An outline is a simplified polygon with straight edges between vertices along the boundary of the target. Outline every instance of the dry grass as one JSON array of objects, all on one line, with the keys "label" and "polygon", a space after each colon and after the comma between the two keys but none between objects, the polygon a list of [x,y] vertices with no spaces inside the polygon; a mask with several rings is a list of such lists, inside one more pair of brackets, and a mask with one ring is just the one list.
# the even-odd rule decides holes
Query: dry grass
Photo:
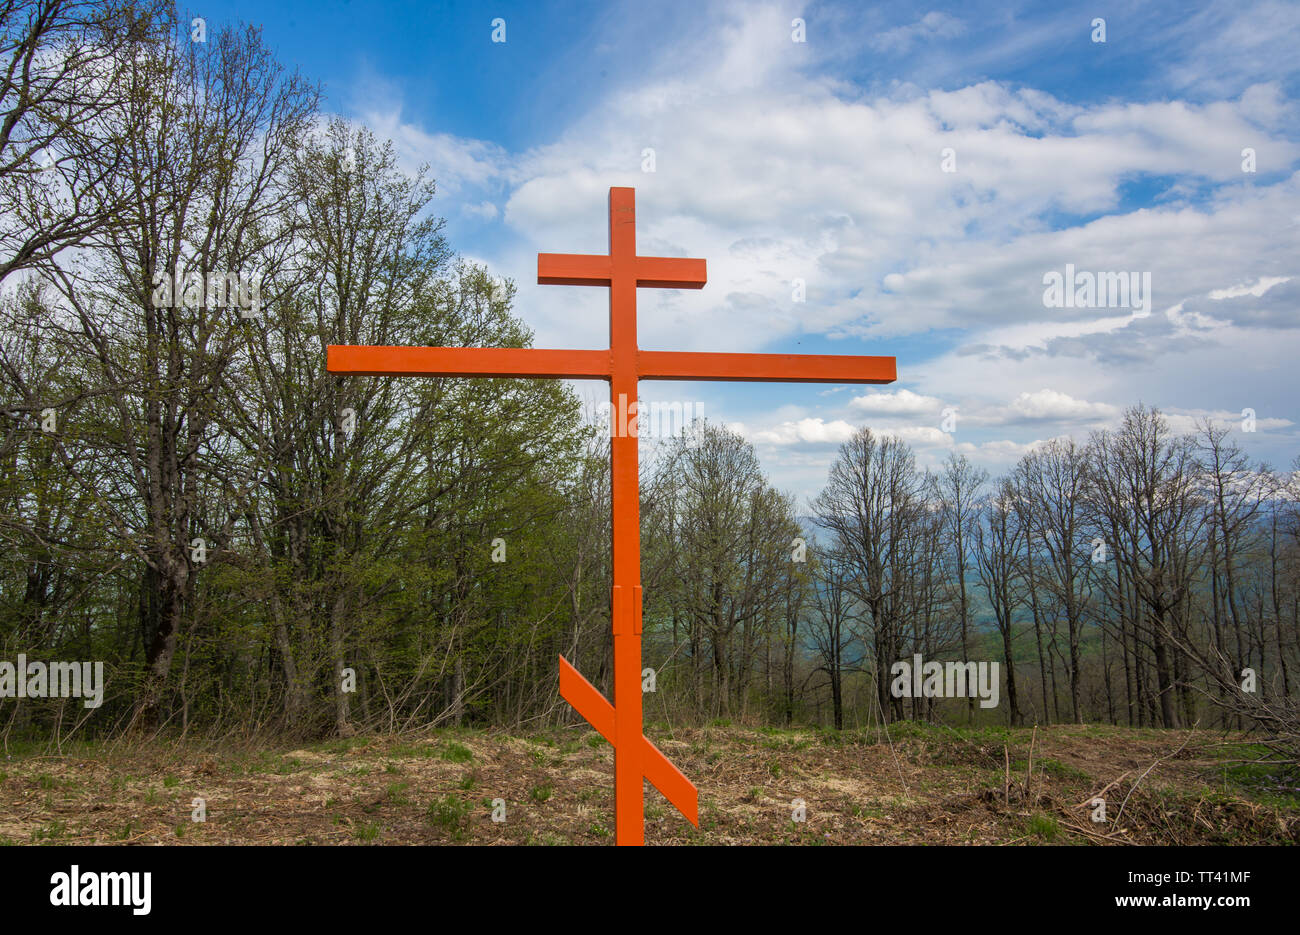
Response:
[{"label": "dry grass", "polygon": [[[1283,778],[1225,764],[1236,755],[1220,735],[1091,727],[961,730],[901,723],[884,734],[714,727],[649,733],[700,790],[700,829],[691,828],[653,787],[646,790],[646,838],[654,844],[1228,844],[1295,843],[1300,837],[1300,794]],[[61,756],[18,754],[0,764],[0,843],[275,844],[612,844],[612,749],[591,730],[573,729],[526,737],[450,730],[398,738],[360,738],[272,750],[247,750],[231,744],[85,746]],[[1092,822],[1090,800],[1101,793],[1107,800],[1107,823]],[[206,800],[207,821],[191,822],[193,798]],[[506,822],[491,821],[493,799],[506,802]],[[791,821],[794,799],[806,802],[806,821]]]}]

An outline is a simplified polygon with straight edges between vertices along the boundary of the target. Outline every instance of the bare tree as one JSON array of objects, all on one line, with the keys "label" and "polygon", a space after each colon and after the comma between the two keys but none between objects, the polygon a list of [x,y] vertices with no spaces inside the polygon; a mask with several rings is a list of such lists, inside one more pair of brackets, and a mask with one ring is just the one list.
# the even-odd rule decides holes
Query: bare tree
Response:
[{"label": "bare tree", "polygon": [[[969,662],[969,638],[970,622],[966,583],[973,537],[979,492],[988,479],[987,472],[973,466],[965,456],[951,453],[938,477],[939,493],[946,536],[946,545],[952,557],[953,576],[955,580],[960,627],[962,663]],[[973,696],[968,701],[968,720],[973,720],[975,700]]]},{"label": "bare tree", "polygon": [[857,602],[848,587],[853,571],[842,555],[833,551],[818,551],[814,570],[814,583],[809,630],[817,653],[818,669],[826,675],[831,689],[833,724],[837,731],[844,728],[843,680],[845,672],[860,670],[862,653],[853,654],[852,650],[858,642],[854,629]]},{"label": "bare tree", "polygon": [[1026,527],[1017,521],[1016,500],[1018,493],[1013,481],[1005,479],[974,517],[976,569],[993,611],[994,622],[1002,639],[1004,663],[1007,675],[1008,717],[1011,725],[1019,724],[1022,719],[1017,688],[1013,641],[1015,612],[1018,604],[1014,584],[1018,569],[1021,541],[1027,533]]},{"label": "bare tree", "polygon": [[919,555],[909,542],[912,531],[924,515],[924,480],[916,471],[914,454],[904,442],[892,436],[879,437],[864,427],[842,445],[826,486],[814,503],[817,523],[832,534],[833,548],[841,552],[852,571],[850,590],[863,605],[864,642],[872,648],[879,710],[903,717],[902,701],[889,696],[887,674],[893,662],[902,657],[908,606]]},{"label": "bare tree", "polygon": [[1136,596],[1135,632],[1151,650],[1156,670],[1156,698],[1163,727],[1177,727],[1187,718],[1191,691],[1187,680],[1177,678],[1182,662],[1177,647],[1187,643],[1187,611],[1193,582],[1205,550],[1203,498],[1198,494],[1198,467],[1190,437],[1173,437],[1160,410],[1139,405],[1127,411],[1119,430],[1094,433],[1090,445],[1088,480],[1091,498],[1107,529],[1106,539]]},{"label": "bare tree", "polygon": [[1054,439],[1041,448],[1025,456],[1017,467],[1020,496],[1026,498],[1022,514],[1028,525],[1026,547],[1033,551],[1041,547],[1045,560],[1041,565],[1044,572],[1040,579],[1054,603],[1063,610],[1067,626],[1071,709],[1073,721],[1082,723],[1080,700],[1080,642],[1088,595],[1086,564],[1090,555],[1084,534],[1084,504],[1086,457],[1084,450],[1071,439]]},{"label": "bare tree", "polygon": [[170,0],[146,0],[125,3],[67,0],[9,0],[0,4],[0,170],[0,281],[19,269],[48,268],[59,251],[97,241],[133,220],[134,193],[118,189],[108,195],[110,178],[122,171],[128,158],[129,100],[133,90],[130,72],[136,56],[150,56],[169,33],[174,19]]}]

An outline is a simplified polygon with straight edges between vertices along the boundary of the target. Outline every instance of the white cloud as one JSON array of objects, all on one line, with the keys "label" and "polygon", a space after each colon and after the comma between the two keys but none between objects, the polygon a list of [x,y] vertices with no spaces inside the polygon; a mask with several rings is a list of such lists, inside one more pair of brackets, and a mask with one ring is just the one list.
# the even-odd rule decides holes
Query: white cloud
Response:
[{"label": "white cloud", "polygon": [[1116,407],[1103,403],[1091,403],[1054,390],[1046,388],[1033,393],[1027,392],[1020,393],[1009,408],[1010,412],[1026,420],[1040,421],[1044,420],[1079,421],[1109,419],[1119,414]]},{"label": "white cloud", "polygon": [[850,408],[860,413],[882,415],[913,415],[939,412],[943,405],[941,400],[935,397],[923,396],[906,389],[890,392],[877,392],[855,397],[849,403]]},{"label": "white cloud", "polygon": [[934,426],[901,426],[891,427],[873,428],[873,432],[881,436],[892,436],[918,448],[931,448],[935,447],[948,448],[954,444],[954,436]]},{"label": "white cloud", "polygon": [[483,220],[493,220],[498,216],[499,212],[495,204],[489,201],[484,201],[478,204],[467,204],[462,209],[465,213]]},{"label": "white cloud", "polygon": [[914,23],[885,31],[873,37],[870,42],[871,46],[882,51],[901,53],[909,50],[915,42],[936,38],[952,38],[961,34],[964,30],[963,24],[955,18],[942,12],[931,11]]},{"label": "white cloud", "polygon": [[839,444],[849,440],[858,429],[844,420],[836,420],[828,423],[819,417],[783,422],[773,428],[753,431],[752,440],[757,443],[785,446],[803,443],[822,444],[832,443]]},{"label": "white cloud", "polygon": [[1026,443],[1005,439],[1000,439],[980,443],[960,442],[953,447],[957,453],[966,455],[974,460],[1004,463],[1011,463],[1048,442],[1044,439],[1039,439]]},{"label": "white cloud", "polygon": [[1265,276],[1252,283],[1242,283],[1228,288],[1212,290],[1208,294],[1209,299],[1218,300],[1249,295],[1260,297],[1274,286],[1283,283],[1289,282],[1292,277],[1287,276],[1277,277],[1271,277]]}]

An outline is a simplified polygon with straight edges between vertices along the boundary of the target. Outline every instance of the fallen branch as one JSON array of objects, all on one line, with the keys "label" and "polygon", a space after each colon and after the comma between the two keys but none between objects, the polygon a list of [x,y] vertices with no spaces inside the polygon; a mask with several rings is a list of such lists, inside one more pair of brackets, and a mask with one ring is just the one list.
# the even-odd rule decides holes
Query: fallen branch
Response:
[{"label": "fallen branch", "polygon": [[1122,803],[1119,813],[1116,818],[1115,825],[1118,829],[1128,800],[1142,780],[1160,763],[1175,756],[1183,750],[1194,736],[1197,724],[1194,724],[1187,738],[1179,748],[1171,753],[1156,759],[1131,786]]}]

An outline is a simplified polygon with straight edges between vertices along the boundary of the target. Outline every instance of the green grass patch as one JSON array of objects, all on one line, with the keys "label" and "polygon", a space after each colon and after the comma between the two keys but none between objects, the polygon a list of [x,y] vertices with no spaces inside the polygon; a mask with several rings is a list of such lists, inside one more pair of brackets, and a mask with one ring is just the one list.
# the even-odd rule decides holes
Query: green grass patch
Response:
[{"label": "green grass patch", "polygon": [[431,824],[448,834],[453,840],[460,841],[467,837],[467,822],[472,806],[468,801],[452,795],[445,795],[430,803],[427,816]]},{"label": "green grass patch", "polygon": [[395,746],[389,751],[392,756],[399,757],[422,758],[436,758],[439,754],[439,749],[437,745],[428,743],[414,743],[410,744],[400,744]]},{"label": "green grass patch", "polygon": [[473,752],[467,747],[459,743],[453,741],[446,744],[440,752],[440,756],[444,760],[456,763],[466,763],[473,760]]},{"label": "green grass patch", "polygon": [[411,784],[407,782],[390,783],[386,788],[385,794],[390,803],[397,806],[404,806],[410,804],[410,800],[405,794]]},{"label": "green grass patch", "polygon": [[53,842],[65,836],[68,830],[68,826],[66,821],[56,819],[44,826],[34,831],[31,836],[33,843]]},{"label": "green grass patch", "polygon": [[1038,838],[1043,841],[1055,841],[1061,833],[1059,824],[1054,817],[1042,813],[1031,816],[1027,825],[1027,833]]},{"label": "green grass patch", "polygon": [[532,787],[529,794],[531,800],[540,804],[545,802],[552,796],[554,789],[553,783],[549,782],[545,782]]}]

